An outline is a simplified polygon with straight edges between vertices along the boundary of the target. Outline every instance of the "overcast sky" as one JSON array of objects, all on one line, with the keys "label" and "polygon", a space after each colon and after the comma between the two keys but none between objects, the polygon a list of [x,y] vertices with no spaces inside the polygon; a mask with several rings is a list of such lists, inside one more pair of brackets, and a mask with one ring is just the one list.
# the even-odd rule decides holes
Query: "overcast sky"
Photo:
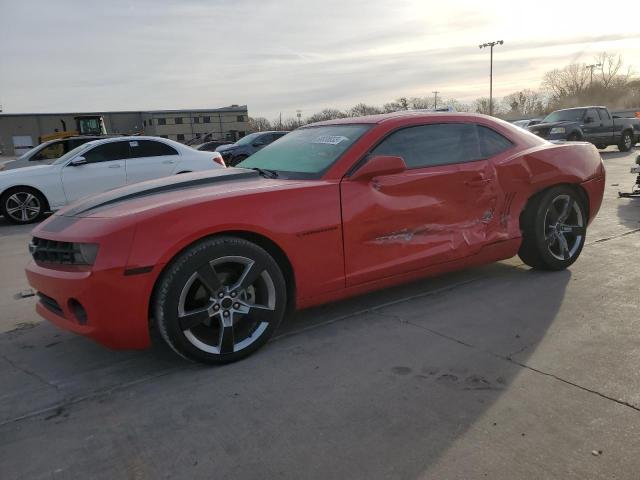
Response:
[{"label": "overcast sky", "polygon": [[501,39],[506,42],[494,51],[494,95],[501,96],[523,88],[537,88],[544,71],[573,62],[590,62],[598,51],[619,52],[640,71],[640,31],[636,15],[625,18],[623,8],[598,1],[592,10],[588,2],[516,1],[323,0],[138,0],[132,1],[0,0],[0,101],[5,112],[39,112],[205,108],[247,103],[250,115],[274,118],[282,111],[284,117],[294,116],[298,108],[307,116],[325,107],[345,108],[360,102],[382,104],[400,96],[428,96],[434,90],[466,102],[488,94],[489,51],[477,48],[479,43]]}]

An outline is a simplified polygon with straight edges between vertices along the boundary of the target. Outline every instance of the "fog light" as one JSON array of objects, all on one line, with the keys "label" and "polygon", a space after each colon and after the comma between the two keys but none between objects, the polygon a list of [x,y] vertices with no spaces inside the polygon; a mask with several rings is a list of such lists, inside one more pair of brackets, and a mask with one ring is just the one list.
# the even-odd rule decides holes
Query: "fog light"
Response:
[{"label": "fog light", "polygon": [[79,301],[71,297],[68,302],[68,307],[74,316],[77,322],[82,325],[86,325],[88,320],[86,311]]}]

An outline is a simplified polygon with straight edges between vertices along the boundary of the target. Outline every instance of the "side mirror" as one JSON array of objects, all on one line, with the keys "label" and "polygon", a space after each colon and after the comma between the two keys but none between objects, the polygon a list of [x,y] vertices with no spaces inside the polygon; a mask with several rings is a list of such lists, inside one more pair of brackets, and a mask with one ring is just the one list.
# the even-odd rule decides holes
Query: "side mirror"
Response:
[{"label": "side mirror", "polygon": [[81,156],[77,156],[79,157],[75,157],[69,164],[71,166],[79,166],[84,165],[88,163],[85,157]]},{"label": "side mirror", "polygon": [[389,175],[400,173],[406,170],[406,165],[403,159],[399,156],[383,155],[377,155],[369,158],[364,165],[357,169],[351,177],[352,180],[368,180],[378,176]]}]

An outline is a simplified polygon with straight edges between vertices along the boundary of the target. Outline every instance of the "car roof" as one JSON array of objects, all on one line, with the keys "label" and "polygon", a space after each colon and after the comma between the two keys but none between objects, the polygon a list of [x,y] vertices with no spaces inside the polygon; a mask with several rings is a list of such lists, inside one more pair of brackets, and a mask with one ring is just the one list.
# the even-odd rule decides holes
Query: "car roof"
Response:
[{"label": "car roof", "polygon": [[608,107],[602,106],[596,106],[592,105],[590,106],[574,107],[570,108],[555,110],[558,111],[565,111],[576,110],[591,109],[596,108],[605,109]]},{"label": "car roof", "polygon": [[173,146],[186,147],[186,146],[178,142],[168,139],[156,136],[141,136],[138,135],[134,136],[128,136],[106,137],[99,137],[94,140],[88,142],[84,145],[96,145],[104,143],[110,143],[120,141],[127,141],[129,142],[141,140],[150,140],[157,141],[170,144]]},{"label": "car roof", "polygon": [[405,118],[410,119],[422,118],[429,119],[436,117],[440,118],[442,117],[456,119],[469,119],[476,118],[480,119],[493,118],[482,114],[463,112],[442,112],[434,111],[430,112],[420,111],[400,111],[391,113],[354,117],[342,118],[313,123],[302,128],[310,126],[349,124],[380,124],[389,121],[397,120]]}]

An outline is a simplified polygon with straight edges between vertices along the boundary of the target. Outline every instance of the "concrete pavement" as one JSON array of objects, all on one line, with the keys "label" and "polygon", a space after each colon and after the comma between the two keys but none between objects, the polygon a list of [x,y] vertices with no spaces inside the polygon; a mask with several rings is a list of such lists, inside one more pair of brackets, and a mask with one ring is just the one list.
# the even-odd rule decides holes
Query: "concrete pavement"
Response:
[{"label": "concrete pavement", "polygon": [[572,479],[640,479],[640,343],[638,337],[640,234],[640,199],[617,199],[617,191],[629,189],[634,179],[628,172],[636,153],[603,152],[608,174],[605,202],[588,235],[587,245],[577,263],[565,272],[532,272],[515,259],[383,291],[297,314],[282,327],[279,337],[246,361],[216,369],[186,363],[162,348],[145,352],[111,352],[41,321],[33,312],[33,298],[15,299],[14,295],[27,286],[21,269],[28,259],[26,248],[29,228],[0,225],[0,386],[0,477],[10,479],[303,478]]}]

